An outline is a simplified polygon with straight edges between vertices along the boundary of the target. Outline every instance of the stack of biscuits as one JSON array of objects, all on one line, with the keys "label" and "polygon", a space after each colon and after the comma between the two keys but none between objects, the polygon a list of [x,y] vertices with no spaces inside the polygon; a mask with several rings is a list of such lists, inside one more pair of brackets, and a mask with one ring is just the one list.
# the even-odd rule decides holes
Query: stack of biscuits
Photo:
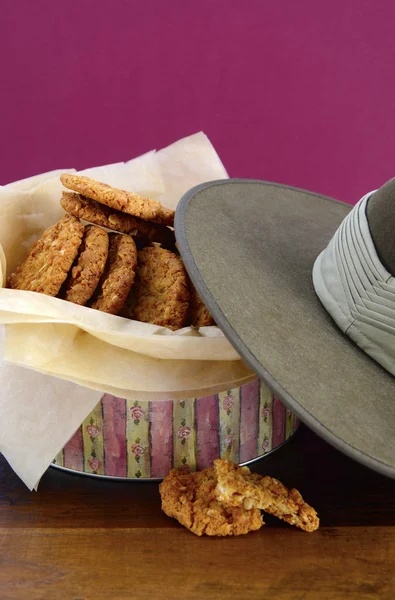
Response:
[{"label": "stack of biscuits", "polygon": [[199,327],[213,325],[214,321],[189,279],[182,261],[176,249],[174,230],[174,211],[166,208],[157,201],[143,197],[136,193],[120,190],[86,177],[72,174],[62,174],[60,180],[69,191],[64,191],[60,202],[66,213],[61,220],[44,231],[41,237],[30,249],[24,261],[8,279],[7,284],[9,288],[42,293],[108,313],[177,330],[188,325]]}]

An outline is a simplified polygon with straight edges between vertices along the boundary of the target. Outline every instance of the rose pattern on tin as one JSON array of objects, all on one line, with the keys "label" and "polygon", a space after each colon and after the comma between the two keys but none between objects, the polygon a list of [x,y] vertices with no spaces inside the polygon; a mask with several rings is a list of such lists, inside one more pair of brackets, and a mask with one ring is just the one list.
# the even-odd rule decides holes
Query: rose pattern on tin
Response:
[{"label": "rose pattern on tin", "polygon": [[191,427],[187,426],[184,418],[181,422],[181,426],[178,430],[177,433],[178,438],[180,438],[182,444],[185,444],[185,440],[191,435]]},{"label": "rose pattern on tin", "polygon": [[96,458],[93,458],[87,461],[93,473],[97,473],[97,472],[101,465],[100,461]]},{"label": "rose pattern on tin", "polygon": [[133,405],[133,406],[130,407],[130,416],[133,420],[136,425],[138,425],[141,420],[144,416],[144,411],[137,401],[135,401]]},{"label": "rose pattern on tin", "polygon": [[86,428],[87,431],[92,440],[98,436],[100,432],[100,430],[97,426],[93,424],[93,419],[90,420],[92,420],[92,424],[88,425]]},{"label": "rose pattern on tin", "polygon": [[127,408],[126,433],[127,442],[127,476],[131,478],[145,478],[149,476],[150,472],[150,457],[147,450],[149,447],[149,408],[141,402],[126,400]]},{"label": "rose pattern on tin", "polygon": [[194,402],[189,400],[184,400],[173,403],[173,427],[175,434],[173,438],[174,468],[181,468],[188,471],[196,469],[196,433],[193,426],[194,422],[195,412]]},{"label": "rose pattern on tin", "polygon": [[223,409],[226,410],[228,415],[230,415],[234,403],[234,399],[230,391],[228,391],[226,396],[224,397],[222,402],[223,406]]},{"label": "rose pattern on tin", "polygon": [[100,401],[96,406],[88,418],[84,423],[82,427],[82,444],[84,455],[83,457],[84,471],[92,474],[103,475],[105,474],[104,467],[104,448],[103,425],[103,419],[102,404]]}]

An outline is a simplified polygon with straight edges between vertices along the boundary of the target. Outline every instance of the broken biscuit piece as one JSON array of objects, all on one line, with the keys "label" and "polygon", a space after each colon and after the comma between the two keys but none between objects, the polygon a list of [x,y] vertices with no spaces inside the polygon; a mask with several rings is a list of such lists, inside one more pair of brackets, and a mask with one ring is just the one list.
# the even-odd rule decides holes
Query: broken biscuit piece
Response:
[{"label": "broken biscuit piece", "polygon": [[232,462],[224,459],[217,459],[212,467],[199,472],[186,473],[183,469],[172,470],[160,485],[163,511],[169,516],[174,518],[197,535],[215,535],[220,536],[244,534],[260,528],[263,524],[260,510],[263,510],[279,518],[308,532],[316,530],[319,526],[319,520],[316,511],[304,501],[300,493],[295,489],[289,490],[277,480],[267,476],[263,477],[250,471],[249,467],[240,467]]},{"label": "broken biscuit piece", "polygon": [[241,467],[225,459],[217,459],[214,463],[214,469],[217,480],[217,495],[219,502],[226,506],[233,507],[241,506],[245,508],[260,509],[308,532],[318,529],[319,525],[319,519],[315,510],[304,501],[299,491],[295,489],[289,490],[278,480],[268,476],[262,476],[256,473],[252,473],[247,466]]},{"label": "broken biscuit piece", "polygon": [[242,535],[261,528],[264,523],[259,509],[246,510],[243,506],[227,507],[218,501],[216,494],[216,477],[213,468],[197,472],[189,473],[182,470],[172,470],[160,485],[160,491],[162,503],[162,509],[168,516],[176,519],[185,527],[197,535],[224,536]]}]

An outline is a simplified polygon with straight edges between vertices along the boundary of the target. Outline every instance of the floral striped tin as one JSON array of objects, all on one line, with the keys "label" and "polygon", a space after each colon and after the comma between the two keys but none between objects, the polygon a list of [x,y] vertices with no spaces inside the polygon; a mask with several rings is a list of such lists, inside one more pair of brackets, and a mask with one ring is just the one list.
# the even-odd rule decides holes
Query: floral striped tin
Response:
[{"label": "floral striped tin", "polygon": [[106,394],[54,460],[54,465],[78,472],[96,476],[147,480],[163,478],[173,468],[184,468],[190,470],[199,470],[210,466],[215,458],[224,457],[243,464],[248,463],[276,449],[292,436],[300,422],[258,379],[239,388],[228,390],[212,396],[178,401],[142,402],[125,400]]}]

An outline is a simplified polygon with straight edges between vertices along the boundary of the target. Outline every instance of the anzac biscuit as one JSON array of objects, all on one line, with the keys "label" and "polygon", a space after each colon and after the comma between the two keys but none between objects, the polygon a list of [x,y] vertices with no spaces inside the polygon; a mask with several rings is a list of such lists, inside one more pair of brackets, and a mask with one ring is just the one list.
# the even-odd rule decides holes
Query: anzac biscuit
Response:
[{"label": "anzac biscuit", "polygon": [[61,291],[61,297],[69,301],[80,305],[84,305],[89,301],[96,289],[104,270],[108,256],[109,240],[108,234],[102,229],[93,225],[85,226],[85,231],[79,254],[69,274]]},{"label": "anzac biscuit", "polygon": [[215,322],[191,281],[189,281],[190,297],[190,305],[188,322],[194,327],[198,328],[200,327],[211,326],[215,325]]},{"label": "anzac biscuit", "polygon": [[316,530],[319,526],[319,521],[316,511],[304,501],[300,493],[295,489],[289,490],[279,481],[268,476],[263,477],[256,473],[252,473],[247,466],[240,467],[225,459],[217,459],[214,463],[214,469],[217,480],[217,497],[219,502],[229,507],[243,507],[247,509],[260,509],[304,530],[310,532]]},{"label": "anzac biscuit", "polygon": [[174,232],[166,226],[155,223],[151,223],[116,210],[74,192],[63,192],[61,200],[61,204],[65,211],[76,217],[106,228],[130,235],[138,240],[145,240],[159,243],[165,248],[171,249],[175,247],[175,239]]},{"label": "anzac biscuit", "polygon": [[15,272],[11,274],[8,280],[8,287],[16,289],[38,292],[52,296],[56,296],[59,292],[76,257],[83,238],[84,227],[74,216],[66,215],[60,221],[46,229],[39,240],[31,247],[22,265],[18,266]]},{"label": "anzac biscuit", "polygon": [[129,236],[121,234],[109,233],[109,246],[108,257],[104,272],[90,304],[90,308],[113,314],[118,314],[124,305],[134,281],[137,262],[137,250],[133,239]]},{"label": "anzac biscuit", "polygon": [[194,473],[190,473],[180,470],[172,470],[166,477],[160,485],[160,491],[162,503],[162,509],[168,516],[176,519],[184,526],[197,535],[222,536],[241,535],[261,528],[264,523],[260,511],[256,509],[246,510],[241,506],[228,508],[219,503],[216,497],[216,478],[213,468]]},{"label": "anzac biscuit", "polygon": [[138,265],[135,282],[121,315],[132,319],[165,327],[175,330],[180,329],[185,325],[189,306],[189,292],[185,268],[180,257],[170,251],[156,246],[143,248],[138,253]]},{"label": "anzac biscuit", "polygon": [[69,174],[62,174],[60,178],[64,186],[82,195],[112,208],[140,218],[145,220],[172,226],[174,223],[174,211],[166,208],[157,201],[143,197],[136,193],[126,191],[117,189],[84,176]]}]

